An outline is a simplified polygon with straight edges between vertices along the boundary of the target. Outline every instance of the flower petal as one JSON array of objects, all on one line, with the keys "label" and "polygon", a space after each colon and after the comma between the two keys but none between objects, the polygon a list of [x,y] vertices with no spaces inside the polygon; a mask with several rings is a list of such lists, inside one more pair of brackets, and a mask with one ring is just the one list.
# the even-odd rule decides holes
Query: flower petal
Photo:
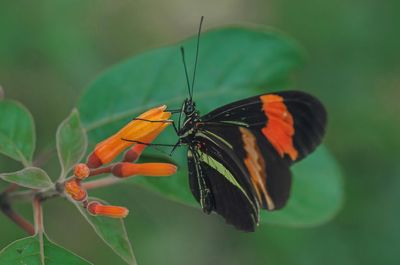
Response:
[{"label": "flower petal", "polygon": [[[148,145],[144,144],[136,144],[124,154],[124,161],[127,162],[133,162],[137,160],[141,155],[144,150]],[[143,139],[142,142],[147,143],[151,143],[166,127],[170,124],[166,123],[155,130]]]},{"label": "flower petal", "polygon": [[87,209],[90,214],[95,215],[105,216],[113,218],[124,218],[129,214],[129,210],[127,208],[119,206],[105,205],[101,204],[101,203],[96,201],[92,201],[87,205]]},{"label": "flower petal", "polygon": [[87,193],[85,189],[80,186],[80,182],[75,179],[71,179],[71,180],[65,182],[65,185],[64,183],[66,193],[68,193],[74,200],[78,201],[82,201],[86,199],[87,197]]},{"label": "flower petal", "polygon": [[175,165],[168,163],[150,163],[136,164],[125,162],[121,162],[123,163],[119,163],[113,167],[112,172],[115,176],[123,178],[135,175],[154,176],[169,176],[176,173],[177,168]]},{"label": "flower petal", "polygon": [[[124,150],[135,143],[127,141],[123,140],[124,139],[133,140],[143,142],[150,136],[154,136],[153,140],[163,129],[171,123],[167,121],[170,117],[172,113],[163,111],[167,108],[164,105],[159,107],[151,109],[139,116],[139,118],[131,121],[118,132],[105,140],[96,145],[95,149],[89,157],[87,163],[90,168],[95,168],[110,162]],[[152,122],[140,120],[139,119],[144,119],[152,121],[161,121],[159,122]]]}]

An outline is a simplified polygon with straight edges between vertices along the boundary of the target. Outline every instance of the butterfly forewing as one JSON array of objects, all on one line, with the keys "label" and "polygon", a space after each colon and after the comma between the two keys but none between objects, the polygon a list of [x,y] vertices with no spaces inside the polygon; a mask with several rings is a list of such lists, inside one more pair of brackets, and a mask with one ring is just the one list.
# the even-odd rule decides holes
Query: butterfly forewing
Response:
[{"label": "butterfly forewing", "polygon": [[253,131],[260,131],[267,139],[281,157],[288,156],[294,162],[300,160],[315,149],[320,143],[324,134],[326,119],[326,112],[323,106],[317,99],[310,95],[299,91],[285,91],[281,92],[265,94],[234,102],[218,108],[202,117],[202,121],[207,127],[207,124],[233,125],[250,128]]}]

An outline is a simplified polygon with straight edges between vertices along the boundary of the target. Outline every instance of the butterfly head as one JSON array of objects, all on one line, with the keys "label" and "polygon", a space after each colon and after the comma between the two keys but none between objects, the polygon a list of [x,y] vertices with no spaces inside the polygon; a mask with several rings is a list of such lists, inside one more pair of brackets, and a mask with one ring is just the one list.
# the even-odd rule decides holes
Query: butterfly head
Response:
[{"label": "butterfly head", "polygon": [[184,103],[183,109],[184,113],[187,117],[193,116],[196,112],[196,105],[194,101],[190,98],[187,98]]}]

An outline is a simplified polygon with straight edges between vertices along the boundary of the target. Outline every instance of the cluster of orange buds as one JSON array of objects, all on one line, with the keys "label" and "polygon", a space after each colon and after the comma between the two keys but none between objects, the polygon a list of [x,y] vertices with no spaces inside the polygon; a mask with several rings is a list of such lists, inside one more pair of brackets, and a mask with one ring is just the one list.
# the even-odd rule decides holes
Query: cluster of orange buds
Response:
[{"label": "cluster of orange buds", "polygon": [[[169,176],[175,173],[177,169],[175,165],[168,163],[134,163],[141,155],[146,146],[154,140],[171,122],[170,119],[171,113],[165,111],[167,106],[163,105],[149,110],[130,122],[115,134],[99,143],[95,147],[94,151],[89,155],[86,163],[80,163],[74,166],[74,175],[64,183],[65,191],[73,200],[81,202],[90,214],[106,216],[114,218],[122,218],[126,217],[129,211],[125,207],[106,205],[96,201],[89,202],[86,190],[81,183],[89,177],[105,173],[111,174],[116,178],[125,178],[136,175],[151,176]],[[128,148],[128,150],[123,156],[122,161],[110,164],[120,153]]]}]

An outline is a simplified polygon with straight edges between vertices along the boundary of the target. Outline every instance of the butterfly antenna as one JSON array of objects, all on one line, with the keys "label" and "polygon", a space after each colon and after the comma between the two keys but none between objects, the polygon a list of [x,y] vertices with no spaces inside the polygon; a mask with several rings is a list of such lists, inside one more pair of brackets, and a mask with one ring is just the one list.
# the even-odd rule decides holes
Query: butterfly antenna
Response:
[{"label": "butterfly antenna", "polygon": [[194,89],[195,78],[197,66],[199,50],[200,38],[201,31],[204,18],[204,16],[201,16],[199,27],[197,38],[196,56],[195,58],[194,69],[192,83],[191,89],[192,89],[190,94],[193,95]]},{"label": "butterfly antenna", "polygon": [[183,64],[186,78],[188,90],[190,98],[191,100],[192,98],[192,96],[190,87],[190,83],[188,75],[186,63],[185,56],[184,47],[182,46],[180,47],[182,58]]}]

